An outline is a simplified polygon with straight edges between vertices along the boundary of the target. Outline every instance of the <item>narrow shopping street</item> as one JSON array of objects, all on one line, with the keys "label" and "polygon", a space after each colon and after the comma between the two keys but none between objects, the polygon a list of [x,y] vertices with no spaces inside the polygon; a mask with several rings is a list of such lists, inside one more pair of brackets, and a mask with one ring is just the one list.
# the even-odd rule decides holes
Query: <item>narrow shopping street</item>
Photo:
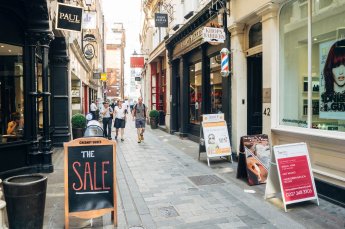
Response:
[{"label": "narrow shopping street", "polygon": [[[332,204],[322,199],[318,207],[313,201],[289,206],[286,214],[283,209],[281,203],[278,199],[267,201],[263,198],[265,185],[255,186],[248,186],[246,181],[236,179],[236,161],[232,164],[222,159],[212,160],[209,168],[205,159],[205,153],[198,162],[198,144],[188,140],[184,140],[160,130],[152,130],[148,126],[144,142],[138,145],[134,127],[134,122],[129,120],[125,132],[125,141],[117,143],[117,173],[118,195],[118,228],[144,228],[148,229],[161,228],[282,228],[345,228],[345,209]],[[48,184],[44,228],[64,228],[63,149],[56,149],[53,159],[55,171],[48,175]],[[71,228],[112,228],[110,215],[92,221],[71,218],[70,222]]]}]

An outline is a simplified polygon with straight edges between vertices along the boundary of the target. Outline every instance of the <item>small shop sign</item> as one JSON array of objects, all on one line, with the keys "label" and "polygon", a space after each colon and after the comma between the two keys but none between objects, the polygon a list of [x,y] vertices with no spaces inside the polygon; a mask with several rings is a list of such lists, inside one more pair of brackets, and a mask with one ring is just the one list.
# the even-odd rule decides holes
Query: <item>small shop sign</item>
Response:
[{"label": "small shop sign", "polygon": [[204,26],[202,33],[203,40],[206,42],[213,42],[220,43],[224,43],[226,36],[223,28],[205,27]]},{"label": "small shop sign", "polygon": [[80,32],[82,28],[82,22],[83,8],[81,7],[73,6],[66,4],[58,3],[57,8],[57,12],[56,29],[62,30],[75,31]]},{"label": "small shop sign", "polygon": [[160,13],[155,13],[155,27],[166,27],[164,28],[168,27],[168,14]]}]

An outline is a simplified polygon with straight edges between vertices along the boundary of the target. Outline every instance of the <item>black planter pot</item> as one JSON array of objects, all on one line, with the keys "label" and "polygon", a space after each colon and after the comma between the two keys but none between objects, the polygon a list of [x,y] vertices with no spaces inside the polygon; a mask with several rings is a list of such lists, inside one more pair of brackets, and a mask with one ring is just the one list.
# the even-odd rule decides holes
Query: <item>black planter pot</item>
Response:
[{"label": "black planter pot", "polygon": [[25,175],[10,177],[4,180],[3,185],[7,211],[8,217],[9,228],[14,229],[30,228],[31,229],[39,229],[43,227],[46,194],[47,182],[47,177],[39,174],[33,174],[31,175]]},{"label": "black planter pot", "polygon": [[84,135],[85,128],[72,128],[72,131],[73,139],[82,138]]},{"label": "black planter pot", "polygon": [[151,129],[157,129],[158,127],[158,119],[156,118],[150,118],[150,121]]}]

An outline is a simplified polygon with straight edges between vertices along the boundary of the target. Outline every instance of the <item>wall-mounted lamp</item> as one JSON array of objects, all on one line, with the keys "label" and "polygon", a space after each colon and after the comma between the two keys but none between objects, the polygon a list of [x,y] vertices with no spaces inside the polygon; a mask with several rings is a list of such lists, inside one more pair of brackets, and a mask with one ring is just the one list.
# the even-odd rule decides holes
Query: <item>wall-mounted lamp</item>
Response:
[{"label": "wall-mounted lamp", "polygon": [[188,19],[194,15],[194,11],[191,11],[187,13],[184,17],[186,19]]},{"label": "wall-mounted lamp", "polygon": [[93,0],[85,0],[86,7],[87,6],[92,6],[92,4]]},{"label": "wall-mounted lamp", "polygon": [[177,31],[179,29],[180,25],[185,25],[183,24],[176,24],[172,29],[172,30]]}]

